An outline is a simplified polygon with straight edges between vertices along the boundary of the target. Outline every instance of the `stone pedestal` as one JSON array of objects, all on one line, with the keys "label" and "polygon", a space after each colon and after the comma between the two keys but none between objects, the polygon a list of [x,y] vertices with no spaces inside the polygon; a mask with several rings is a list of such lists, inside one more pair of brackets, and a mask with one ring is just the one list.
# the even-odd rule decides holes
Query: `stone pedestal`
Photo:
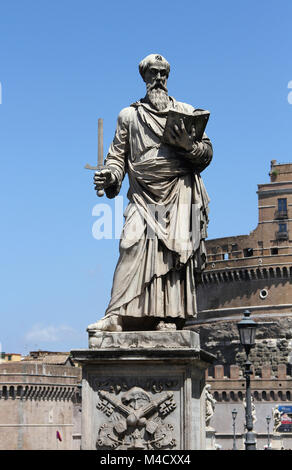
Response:
[{"label": "stone pedestal", "polygon": [[215,450],[217,449],[216,442],[216,436],[215,438],[216,430],[211,427],[207,427],[206,430],[206,450]]},{"label": "stone pedestal", "polygon": [[146,450],[159,449],[187,450],[206,449],[205,420],[205,370],[212,362],[214,357],[200,349],[198,334],[191,331],[141,331],[137,332],[91,332],[89,340],[90,349],[71,351],[72,356],[82,365],[83,371],[82,400],[82,450],[97,449],[102,450],[112,449],[123,450],[142,449]]}]

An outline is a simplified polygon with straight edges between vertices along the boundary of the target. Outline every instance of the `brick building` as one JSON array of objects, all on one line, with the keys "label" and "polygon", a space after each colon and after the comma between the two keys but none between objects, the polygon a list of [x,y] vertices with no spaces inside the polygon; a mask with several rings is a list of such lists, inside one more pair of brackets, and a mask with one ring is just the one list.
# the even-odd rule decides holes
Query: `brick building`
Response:
[{"label": "brick building", "polygon": [[[217,435],[223,446],[232,447],[231,438],[232,428],[231,411],[235,406],[242,413],[242,401],[244,394],[237,391],[245,388],[241,370],[235,367],[244,363],[245,355],[240,345],[236,323],[242,319],[244,309],[249,309],[254,320],[260,323],[257,330],[256,343],[249,356],[254,366],[255,405],[258,412],[271,414],[273,407],[280,404],[292,405],[291,391],[292,381],[291,373],[292,357],[292,290],[291,286],[292,274],[292,163],[280,164],[273,159],[269,175],[271,182],[258,185],[258,226],[248,235],[241,235],[207,240],[207,250],[208,264],[203,276],[203,281],[198,290],[198,317],[189,327],[200,332],[201,346],[216,356],[215,368],[209,370],[208,379],[217,402],[214,416],[211,425],[216,429]],[[255,428],[264,443],[266,430],[265,416],[259,416]],[[292,434],[285,433],[285,447],[292,448]],[[240,418],[243,424],[244,419],[243,414]],[[236,369],[237,378],[233,377]],[[230,415],[230,421],[225,419]]]}]

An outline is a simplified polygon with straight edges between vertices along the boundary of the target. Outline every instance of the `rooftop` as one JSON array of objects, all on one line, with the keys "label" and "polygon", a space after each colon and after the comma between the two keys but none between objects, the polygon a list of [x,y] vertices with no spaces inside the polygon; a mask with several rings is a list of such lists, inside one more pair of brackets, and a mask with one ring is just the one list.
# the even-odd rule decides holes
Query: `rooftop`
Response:
[{"label": "rooftop", "polygon": [[27,356],[22,360],[25,361],[34,362],[38,362],[46,364],[65,365],[74,365],[69,352],[61,352],[45,351],[40,350],[36,351],[31,351],[28,356]]}]

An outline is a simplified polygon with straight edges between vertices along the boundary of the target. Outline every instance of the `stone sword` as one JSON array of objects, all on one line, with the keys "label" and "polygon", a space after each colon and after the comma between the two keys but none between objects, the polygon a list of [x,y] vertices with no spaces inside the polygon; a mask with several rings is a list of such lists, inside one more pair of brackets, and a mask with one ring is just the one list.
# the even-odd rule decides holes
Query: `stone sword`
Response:
[{"label": "stone sword", "polygon": [[[106,167],[103,163],[103,119],[99,117],[98,122],[98,153],[97,166],[92,166],[87,163],[84,168],[92,170],[99,171],[103,170]],[[102,197],[104,195],[104,191],[105,190],[101,189],[97,191],[96,192],[98,196],[98,197]]]}]

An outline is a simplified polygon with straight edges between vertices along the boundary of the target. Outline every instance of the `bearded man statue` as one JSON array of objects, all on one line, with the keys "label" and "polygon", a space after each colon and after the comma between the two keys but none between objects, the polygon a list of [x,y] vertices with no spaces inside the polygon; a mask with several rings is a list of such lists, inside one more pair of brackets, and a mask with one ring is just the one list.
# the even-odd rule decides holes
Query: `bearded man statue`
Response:
[{"label": "bearded man statue", "polygon": [[163,136],[168,114],[171,109],[189,115],[196,113],[191,105],[180,102],[168,95],[167,82],[170,70],[170,64],[160,54],[151,54],[139,63],[139,71],[146,84],[146,96],[122,110],[118,117],[116,132],[105,161],[105,169],[95,173],[94,180],[95,191],[104,189],[108,199],[118,195],[126,172],[129,179],[128,206],[125,212],[125,221],[120,242],[120,255],[114,275],[111,298],[104,317],[96,323],[89,325],[88,330],[116,331],[182,329],[187,319],[195,318],[197,312],[196,301],[196,286],[199,281],[206,262],[206,255],[204,241],[207,235],[208,211],[208,198],[200,173],[209,165],[213,154],[211,142],[205,133],[201,139],[197,141],[194,126],[189,134],[182,120],[171,129],[172,144],[164,143]]}]

